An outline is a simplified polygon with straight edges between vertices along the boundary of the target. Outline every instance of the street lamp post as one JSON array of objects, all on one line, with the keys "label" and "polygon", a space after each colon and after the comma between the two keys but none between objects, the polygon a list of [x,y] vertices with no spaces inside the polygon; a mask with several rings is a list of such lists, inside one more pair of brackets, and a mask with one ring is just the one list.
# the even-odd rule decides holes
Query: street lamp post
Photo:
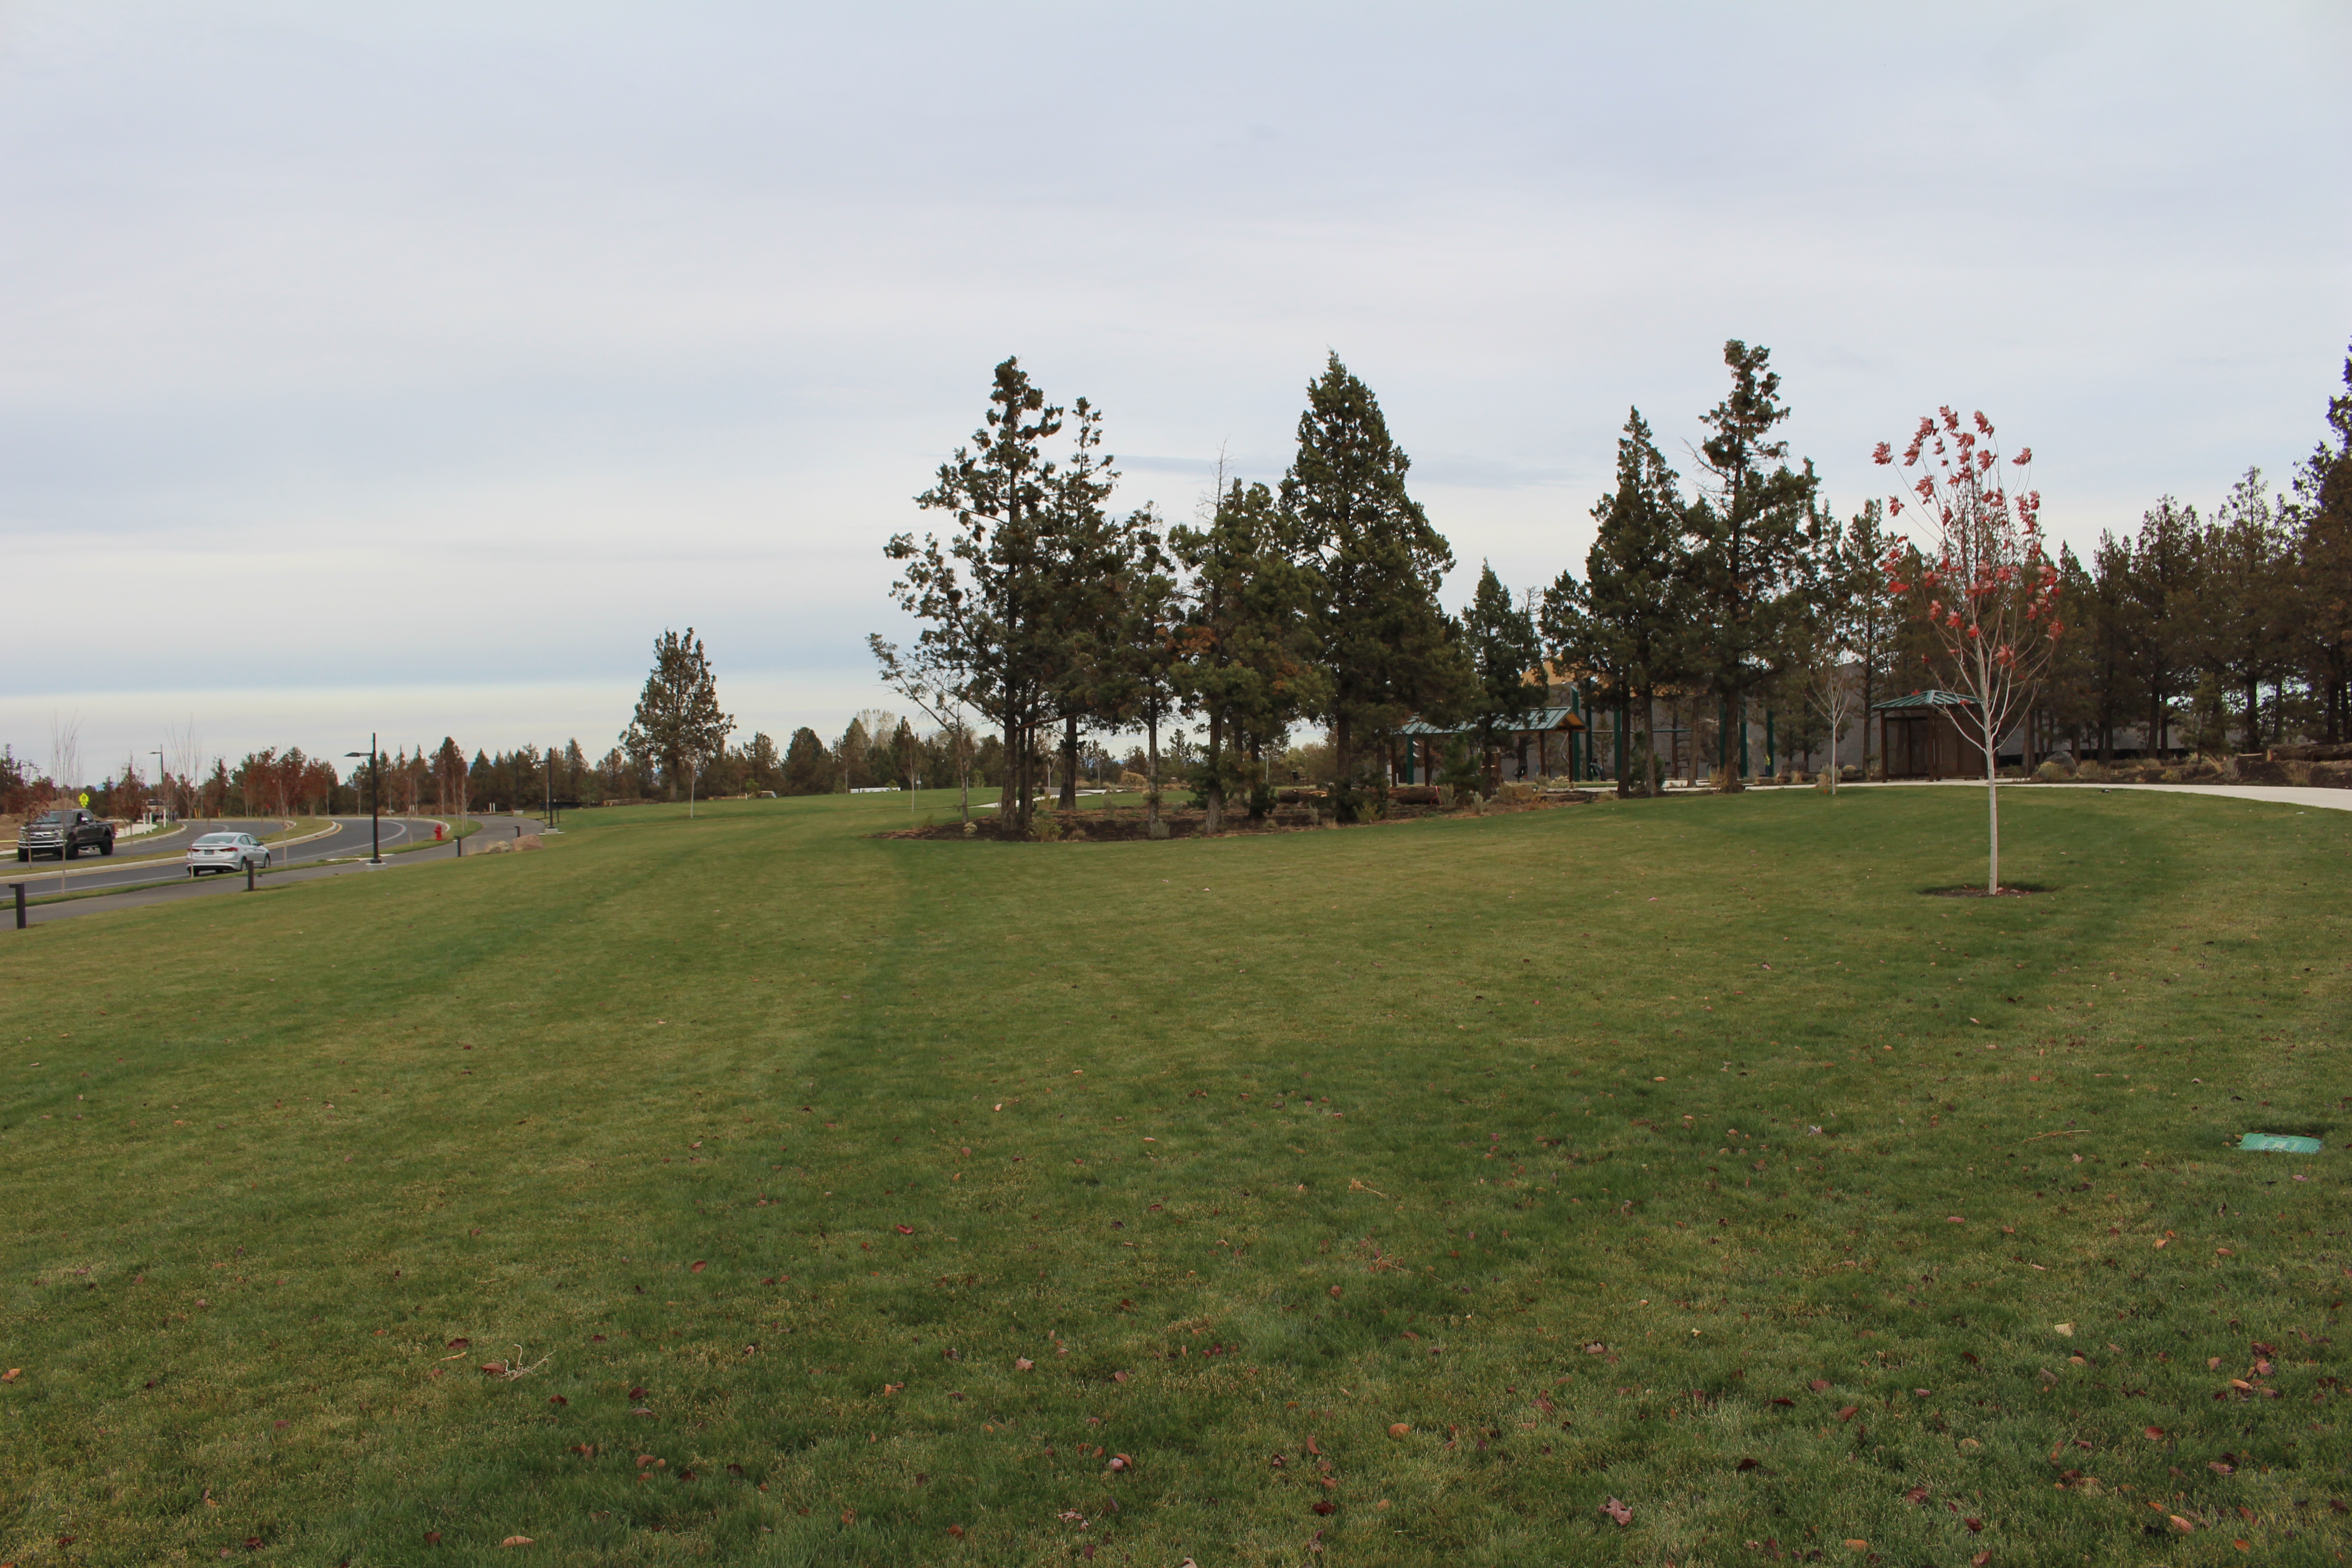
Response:
[{"label": "street lamp post", "polygon": [[[159,748],[150,752],[157,758],[159,766],[156,777],[156,797],[165,802],[164,814],[168,817],[168,798],[163,789],[165,776],[164,752]],[[160,828],[162,825],[160,821],[156,826]]]},{"label": "street lamp post", "polygon": [[[372,853],[368,863],[376,866],[382,865],[380,837],[380,787],[378,736],[372,731],[370,752],[366,753],[369,763],[372,828]],[[362,753],[346,752],[346,758],[357,758]]]}]

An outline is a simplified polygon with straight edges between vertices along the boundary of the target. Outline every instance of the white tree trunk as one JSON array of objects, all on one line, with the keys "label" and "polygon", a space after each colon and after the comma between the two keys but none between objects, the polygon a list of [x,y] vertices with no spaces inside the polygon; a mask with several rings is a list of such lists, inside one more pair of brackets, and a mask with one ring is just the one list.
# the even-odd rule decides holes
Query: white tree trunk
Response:
[{"label": "white tree trunk", "polygon": [[2000,825],[1999,821],[1996,738],[1990,733],[1991,722],[1988,716],[1985,725],[1987,731],[1985,750],[1987,772],[1990,837],[1989,842],[1989,867],[1987,890],[1989,896],[1997,896],[2000,889]]}]

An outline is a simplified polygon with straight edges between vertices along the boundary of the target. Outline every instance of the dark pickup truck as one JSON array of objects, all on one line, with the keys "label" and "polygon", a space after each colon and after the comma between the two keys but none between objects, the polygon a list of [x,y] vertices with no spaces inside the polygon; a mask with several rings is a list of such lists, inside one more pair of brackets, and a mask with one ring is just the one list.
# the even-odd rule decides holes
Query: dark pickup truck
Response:
[{"label": "dark pickup truck", "polygon": [[53,853],[62,859],[75,859],[86,850],[94,848],[102,856],[113,855],[116,832],[113,824],[84,807],[68,806],[44,811],[32,818],[19,830],[16,858],[21,863]]}]

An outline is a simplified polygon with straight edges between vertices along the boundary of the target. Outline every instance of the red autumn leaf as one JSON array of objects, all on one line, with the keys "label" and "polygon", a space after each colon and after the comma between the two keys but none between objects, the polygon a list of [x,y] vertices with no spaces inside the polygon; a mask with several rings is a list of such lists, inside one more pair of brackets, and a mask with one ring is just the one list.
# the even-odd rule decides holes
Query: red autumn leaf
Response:
[{"label": "red autumn leaf", "polygon": [[1337,1511],[1337,1505],[1327,1500],[1318,1500],[1311,1505],[1312,1510],[1318,1515],[1327,1516]]},{"label": "red autumn leaf", "polygon": [[706,1260],[697,1260],[689,1266],[689,1272],[698,1274],[705,1270],[708,1266]]},{"label": "red autumn leaf", "polygon": [[1315,1436],[1309,1435],[1306,1441],[1306,1447],[1308,1453],[1317,1457],[1322,1457],[1323,1453]]},{"label": "red autumn leaf", "polygon": [[445,1348],[453,1351],[461,1351],[469,1347],[469,1340],[463,1335],[447,1341]]},{"label": "red autumn leaf", "polygon": [[1964,1523],[1969,1531],[1973,1533],[1981,1531],[1983,1528],[1983,1521],[1978,1518],[1971,1517],[1964,1520]]},{"label": "red autumn leaf", "polygon": [[1014,1365],[1016,1371],[1024,1372],[1034,1370],[1034,1363],[1027,1358],[1016,1358]]},{"label": "red autumn leaf", "polygon": [[425,1537],[425,1542],[429,1545],[438,1544],[442,1539],[441,1531],[427,1531]]},{"label": "red autumn leaf", "polygon": [[681,1483],[694,1481],[697,1478],[696,1473],[692,1469],[683,1468],[677,1473],[677,1479]]},{"label": "red autumn leaf", "polygon": [[1825,1378],[1815,1378],[1808,1385],[1812,1392],[1825,1392],[1832,1386],[1831,1381]]},{"label": "red autumn leaf", "polygon": [[1742,1472],[1749,1471],[1759,1468],[1759,1462],[1751,1457],[1743,1457],[1738,1462],[1735,1468]]},{"label": "red autumn leaf", "polygon": [[1629,1526],[1633,1516],[1631,1509],[1617,1498],[1611,1496],[1600,1507],[1600,1510],[1620,1527]]},{"label": "red autumn leaf", "polygon": [[632,1388],[628,1394],[628,1398],[633,1401],[641,1401],[647,1397],[647,1391],[641,1386]]},{"label": "red autumn leaf", "polygon": [[1915,1505],[1924,1501],[1929,1494],[1929,1488],[1923,1484],[1913,1487],[1905,1495],[1905,1500]]},{"label": "red autumn leaf", "polygon": [[903,1235],[914,1235],[914,1227],[902,1224],[894,1226],[898,1233]]},{"label": "red autumn leaf", "polygon": [[2150,1425],[2144,1428],[2146,1436],[2153,1440],[2161,1440],[2165,1436],[2165,1429],[2158,1426]]},{"label": "red autumn leaf", "polygon": [[1991,1558],[1991,1550],[1988,1548],[1974,1554],[1970,1560],[1970,1568],[1986,1568]]},{"label": "red autumn leaf", "polygon": [[1858,1405],[1849,1405],[1841,1408],[1838,1412],[1838,1417],[1841,1422],[1849,1422],[1858,1414]]},{"label": "red autumn leaf", "polygon": [[951,1525],[948,1527],[948,1534],[954,1539],[962,1539],[966,1533],[964,1528],[960,1525]]},{"label": "red autumn leaf", "polygon": [[1780,1406],[1793,1407],[1794,1403],[1793,1399],[1783,1396],[1774,1398],[1771,1402],[1773,1405]]},{"label": "red autumn leaf", "polygon": [[549,1396],[549,1404],[559,1406],[568,1405],[568,1398],[559,1394]]}]

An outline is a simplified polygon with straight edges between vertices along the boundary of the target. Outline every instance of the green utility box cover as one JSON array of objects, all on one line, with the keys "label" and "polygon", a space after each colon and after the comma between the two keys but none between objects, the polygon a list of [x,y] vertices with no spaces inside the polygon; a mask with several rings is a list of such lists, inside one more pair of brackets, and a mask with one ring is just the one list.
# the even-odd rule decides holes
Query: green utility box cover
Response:
[{"label": "green utility box cover", "polygon": [[2254,1132],[2248,1132],[2243,1135],[2238,1147],[2242,1151],[2314,1154],[2323,1152],[2324,1146],[2320,1140],[2310,1137]]}]

